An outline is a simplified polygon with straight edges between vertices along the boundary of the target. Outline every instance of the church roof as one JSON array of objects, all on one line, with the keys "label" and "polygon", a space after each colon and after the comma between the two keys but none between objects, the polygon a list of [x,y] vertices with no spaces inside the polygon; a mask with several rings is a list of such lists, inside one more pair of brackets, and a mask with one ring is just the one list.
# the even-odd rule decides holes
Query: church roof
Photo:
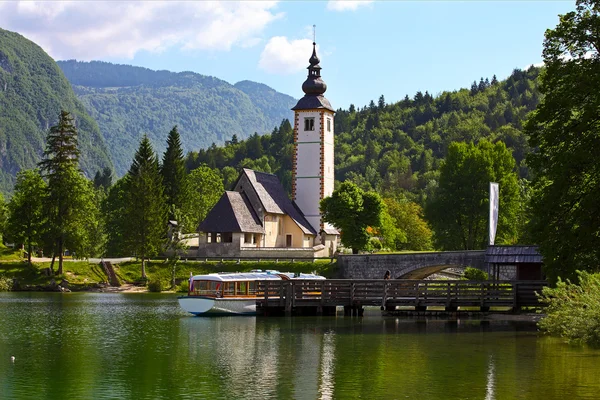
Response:
[{"label": "church roof", "polygon": [[324,96],[320,95],[316,96],[310,95],[306,95],[300,99],[296,105],[291,109],[294,110],[321,109],[326,109],[331,111],[335,111],[328,100]]},{"label": "church roof", "polygon": [[264,229],[257,214],[253,209],[246,195],[238,192],[226,191],[215,205],[210,211],[207,216],[198,227],[198,230],[202,232],[231,232],[264,233]]},{"label": "church roof", "polygon": [[289,198],[285,190],[276,175],[256,171],[244,168],[242,173],[246,175],[264,208],[265,212],[277,214],[286,214],[290,216],[302,230],[306,234],[316,235],[315,231],[299,209]]}]

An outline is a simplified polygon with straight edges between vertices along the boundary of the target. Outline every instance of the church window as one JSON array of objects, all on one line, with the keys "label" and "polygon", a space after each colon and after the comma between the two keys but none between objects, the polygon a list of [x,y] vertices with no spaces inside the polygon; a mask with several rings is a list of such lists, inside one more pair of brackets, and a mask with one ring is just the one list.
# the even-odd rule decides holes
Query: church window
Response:
[{"label": "church window", "polygon": [[330,132],[331,132],[331,119],[328,118],[327,121],[327,131]]},{"label": "church window", "polygon": [[304,121],[304,125],[305,131],[314,131],[314,117],[309,117],[311,118],[305,118]]}]

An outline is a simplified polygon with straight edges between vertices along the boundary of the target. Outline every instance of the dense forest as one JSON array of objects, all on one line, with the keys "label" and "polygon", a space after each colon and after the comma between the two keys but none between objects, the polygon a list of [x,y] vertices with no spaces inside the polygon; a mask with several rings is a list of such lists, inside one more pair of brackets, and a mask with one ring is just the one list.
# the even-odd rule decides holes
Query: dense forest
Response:
[{"label": "dense forest", "polygon": [[266,133],[284,118],[292,117],[290,109],[296,103],[292,97],[279,93],[265,85],[249,81],[243,81],[233,85],[220,79],[191,72],[176,73],[97,61],[85,62],[70,60],[57,62],[86,108],[98,123],[106,141],[118,175],[125,173],[141,137],[146,134],[156,149],[161,152],[165,150],[164,135],[175,125],[179,126],[183,148],[188,151],[206,147],[213,143],[223,144],[234,135],[244,139],[254,132]]},{"label": "dense forest", "polygon": [[87,113],[58,66],[39,46],[16,33],[0,29],[0,193],[12,191],[16,175],[20,170],[34,168],[40,160],[45,147],[45,137],[49,127],[55,124],[62,109],[70,111],[75,119],[79,134],[79,144],[81,152],[80,165],[84,172],[90,177],[98,170],[107,167],[112,168],[106,145],[97,124]]},{"label": "dense forest", "polygon": [[[407,196],[422,205],[437,185],[440,164],[452,142],[478,142],[484,139],[504,142],[515,158],[520,178],[529,178],[529,172],[524,160],[530,150],[522,130],[527,113],[535,109],[540,99],[538,88],[539,68],[532,67],[525,71],[517,69],[505,80],[482,78],[468,89],[442,93],[434,97],[427,92],[417,92],[414,96],[393,104],[387,104],[383,96],[360,109],[351,104],[348,110],[337,109],[335,120],[335,152],[336,168],[335,175],[337,183],[351,180],[364,190],[374,190],[384,195]],[[285,120],[272,133],[262,136],[254,135],[243,141],[236,137],[223,147],[213,145],[207,149],[190,152],[186,161],[189,171],[203,164],[223,171],[226,186],[232,182],[229,176],[236,176],[236,170],[245,167],[278,174],[287,190],[291,189],[292,145],[293,131],[289,121]]]}]

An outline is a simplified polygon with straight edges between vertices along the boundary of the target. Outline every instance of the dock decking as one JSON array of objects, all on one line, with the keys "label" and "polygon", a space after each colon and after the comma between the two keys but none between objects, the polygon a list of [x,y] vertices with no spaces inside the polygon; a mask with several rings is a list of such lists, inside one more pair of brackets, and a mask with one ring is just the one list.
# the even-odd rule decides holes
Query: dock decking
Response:
[{"label": "dock decking", "polygon": [[541,307],[536,295],[547,285],[547,281],[488,281],[484,282],[468,281],[396,280],[328,280],[259,281],[257,289],[257,310],[259,314],[268,315],[283,313],[290,315],[297,314],[335,314],[336,306],[344,306],[345,312],[360,315],[364,306],[379,306],[389,311],[398,307],[413,307],[418,311],[426,311],[428,307],[443,307],[448,311],[454,311],[461,307],[478,307],[482,311],[487,311],[492,307],[509,307],[515,311],[523,307]]}]

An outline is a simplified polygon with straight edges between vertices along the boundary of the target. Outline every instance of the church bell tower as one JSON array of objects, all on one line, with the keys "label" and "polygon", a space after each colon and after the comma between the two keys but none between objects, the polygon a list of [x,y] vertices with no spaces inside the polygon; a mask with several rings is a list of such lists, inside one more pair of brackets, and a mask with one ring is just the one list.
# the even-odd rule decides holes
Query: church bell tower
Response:
[{"label": "church bell tower", "polygon": [[337,234],[336,229],[323,221],[319,209],[320,200],[331,195],[334,188],[334,111],[330,103],[323,95],[328,87],[321,77],[320,61],[316,53],[316,43],[313,41],[313,53],[309,60],[308,75],[302,86],[302,90],[305,94],[292,109],[295,113],[294,122],[294,149],[292,177],[292,195],[293,199],[317,233],[326,232]]}]

